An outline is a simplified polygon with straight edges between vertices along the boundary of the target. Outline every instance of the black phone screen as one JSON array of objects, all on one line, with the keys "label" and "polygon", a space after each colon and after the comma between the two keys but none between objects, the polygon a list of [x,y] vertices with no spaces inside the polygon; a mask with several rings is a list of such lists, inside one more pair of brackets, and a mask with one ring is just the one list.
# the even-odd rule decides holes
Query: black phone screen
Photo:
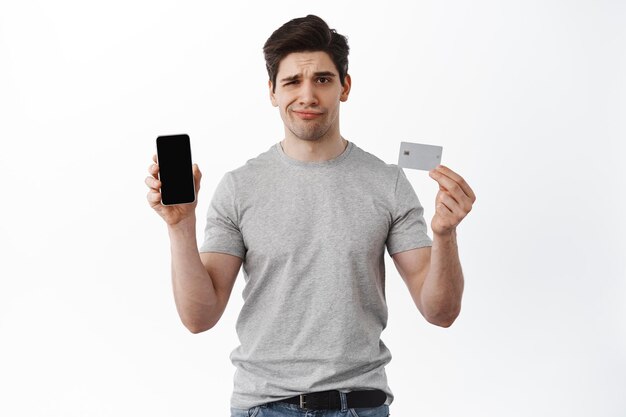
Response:
[{"label": "black phone screen", "polygon": [[161,200],[163,205],[168,205],[190,203],[195,202],[195,191],[192,164],[190,141],[189,136],[185,134],[178,135],[160,136],[156,139],[157,146],[157,159],[159,167],[159,179],[161,182]]}]

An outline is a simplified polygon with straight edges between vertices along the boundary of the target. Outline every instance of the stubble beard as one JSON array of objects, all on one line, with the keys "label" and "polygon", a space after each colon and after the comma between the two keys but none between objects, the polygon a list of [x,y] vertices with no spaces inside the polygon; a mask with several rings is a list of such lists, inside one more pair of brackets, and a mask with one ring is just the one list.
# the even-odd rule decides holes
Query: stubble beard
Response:
[{"label": "stubble beard", "polygon": [[314,141],[318,140],[324,136],[329,130],[329,126],[323,126],[317,125],[315,126],[306,126],[302,127],[294,126],[288,126],[289,130],[297,137],[302,140],[309,141]]},{"label": "stubble beard", "polygon": [[332,121],[327,120],[328,113],[324,113],[322,117],[324,120],[317,121],[313,120],[308,121],[304,120],[299,120],[296,116],[292,116],[290,112],[288,118],[289,122],[287,127],[292,134],[301,140],[310,141],[316,141],[325,136],[332,126]]}]

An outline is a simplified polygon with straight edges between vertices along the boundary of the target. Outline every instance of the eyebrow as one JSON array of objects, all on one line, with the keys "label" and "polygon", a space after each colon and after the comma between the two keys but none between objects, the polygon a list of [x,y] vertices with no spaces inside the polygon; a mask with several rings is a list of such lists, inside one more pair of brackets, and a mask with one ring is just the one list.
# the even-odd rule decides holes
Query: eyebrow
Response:
[{"label": "eyebrow", "polygon": [[[319,72],[315,72],[313,75],[316,77],[324,76],[327,77],[336,77],[336,74],[330,71],[321,71]],[[302,78],[302,74],[296,74],[281,79],[280,82],[294,81],[295,80]]]}]

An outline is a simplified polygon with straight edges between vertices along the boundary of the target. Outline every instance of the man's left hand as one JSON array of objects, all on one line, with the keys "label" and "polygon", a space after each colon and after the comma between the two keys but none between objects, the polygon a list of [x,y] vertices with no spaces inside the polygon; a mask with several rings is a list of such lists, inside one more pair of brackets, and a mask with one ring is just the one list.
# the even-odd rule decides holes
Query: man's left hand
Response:
[{"label": "man's left hand", "polygon": [[433,234],[444,235],[454,232],[461,221],[471,210],[472,206],[476,199],[474,192],[461,176],[443,165],[439,165],[434,169],[429,172],[430,177],[439,183],[439,191],[436,197],[435,206],[436,211],[431,223]]}]

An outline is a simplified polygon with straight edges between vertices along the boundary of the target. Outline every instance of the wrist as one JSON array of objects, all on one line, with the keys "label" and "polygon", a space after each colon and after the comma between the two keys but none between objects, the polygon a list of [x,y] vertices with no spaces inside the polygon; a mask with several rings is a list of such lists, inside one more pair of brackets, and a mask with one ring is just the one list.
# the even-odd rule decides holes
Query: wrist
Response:
[{"label": "wrist", "polygon": [[195,236],[196,219],[195,214],[189,216],[182,219],[178,222],[174,224],[168,224],[168,230],[170,233],[186,233],[192,230]]},{"label": "wrist", "polygon": [[457,238],[456,229],[452,229],[452,230],[446,232],[440,233],[433,232],[433,240],[448,241],[452,242],[456,242],[456,236]]}]

